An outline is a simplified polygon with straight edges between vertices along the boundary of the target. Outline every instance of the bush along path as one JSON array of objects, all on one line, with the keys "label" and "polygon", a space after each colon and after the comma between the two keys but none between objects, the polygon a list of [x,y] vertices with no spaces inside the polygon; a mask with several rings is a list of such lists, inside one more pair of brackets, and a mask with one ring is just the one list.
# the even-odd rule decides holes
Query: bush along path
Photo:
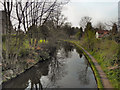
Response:
[{"label": "bush along path", "polygon": [[74,44],[80,49],[81,49],[87,58],[92,68],[95,75],[95,76],[97,82],[98,88],[113,88],[106,75],[103,71],[101,67],[98,63],[93,56],[92,56],[82,47],[76,42],[74,41],[69,41]]}]

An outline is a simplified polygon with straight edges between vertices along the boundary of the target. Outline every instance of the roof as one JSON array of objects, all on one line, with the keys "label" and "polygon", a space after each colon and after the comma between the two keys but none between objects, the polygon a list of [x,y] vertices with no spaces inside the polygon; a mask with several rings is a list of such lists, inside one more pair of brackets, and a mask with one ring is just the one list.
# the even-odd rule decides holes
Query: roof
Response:
[{"label": "roof", "polygon": [[110,31],[106,30],[99,30],[97,31],[99,35],[98,39],[99,38],[100,38],[104,37],[110,33]]},{"label": "roof", "polygon": [[98,30],[97,32],[100,34],[108,34],[110,32],[107,30]]}]

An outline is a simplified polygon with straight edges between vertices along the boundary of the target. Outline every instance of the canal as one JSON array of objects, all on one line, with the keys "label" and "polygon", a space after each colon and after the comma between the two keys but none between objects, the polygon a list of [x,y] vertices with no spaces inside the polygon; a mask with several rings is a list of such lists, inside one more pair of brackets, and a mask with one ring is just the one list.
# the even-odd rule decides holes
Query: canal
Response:
[{"label": "canal", "polygon": [[17,77],[7,81],[8,82],[3,83],[3,88],[21,88],[25,90],[29,90],[33,88],[38,88],[41,90],[41,89],[52,88],[97,88],[97,86],[96,82],[95,77],[91,68],[88,62],[88,61],[81,51],[73,45],[68,43],[65,43],[60,46],[60,47],[55,50],[55,53],[53,53],[53,57],[49,60],[47,60],[40,62],[31,68],[27,70],[23,73],[18,76]]}]

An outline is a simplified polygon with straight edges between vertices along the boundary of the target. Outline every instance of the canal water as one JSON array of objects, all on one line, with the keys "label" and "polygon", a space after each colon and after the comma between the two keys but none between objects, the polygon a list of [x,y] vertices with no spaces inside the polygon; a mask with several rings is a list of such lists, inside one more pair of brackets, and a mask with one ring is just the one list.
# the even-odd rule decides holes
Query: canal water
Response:
[{"label": "canal water", "polygon": [[97,86],[95,78],[92,70],[86,58],[81,51],[74,46],[73,45],[69,45],[69,47],[67,43],[67,46],[62,47],[64,46],[59,47],[56,51],[51,59],[52,60],[47,60],[39,63],[34,66],[28,70],[21,74],[15,78],[7,82],[3,83],[3,88],[21,88],[25,90],[29,90],[32,88],[38,88],[41,90],[41,89],[52,88],[97,88]]}]

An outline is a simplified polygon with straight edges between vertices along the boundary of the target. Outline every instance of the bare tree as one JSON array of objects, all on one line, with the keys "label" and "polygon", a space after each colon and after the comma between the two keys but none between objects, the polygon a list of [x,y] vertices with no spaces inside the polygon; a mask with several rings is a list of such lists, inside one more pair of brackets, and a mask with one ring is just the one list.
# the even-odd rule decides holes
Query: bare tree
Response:
[{"label": "bare tree", "polygon": [[[56,13],[56,11],[58,15],[59,13],[59,17],[61,13],[61,9],[58,10],[58,6],[59,8],[63,8],[61,7],[69,1],[67,0],[64,1],[62,0],[61,1],[55,0],[50,1],[46,0],[42,0],[38,2],[36,2],[35,0],[31,2],[28,1],[24,3],[23,4],[20,0],[19,3],[17,0],[16,3],[16,11],[18,23],[18,30],[22,27],[23,27],[25,32],[27,32],[29,29],[29,27],[34,27],[34,29],[32,30],[36,31],[36,34],[34,35],[33,34],[31,38],[33,38],[33,36],[36,36],[36,39],[38,35],[39,36],[38,34],[37,36],[37,31],[38,33],[37,29],[38,25],[40,27],[44,25],[45,25],[45,24],[49,19],[50,21],[51,15],[57,16]],[[58,23],[58,18],[57,21],[57,26],[59,22]],[[32,34],[34,33],[28,32]],[[35,41],[34,38],[33,40]],[[55,18],[54,19],[55,21]],[[62,22],[61,23],[62,25]]]},{"label": "bare tree", "polygon": [[4,4],[5,17],[6,21],[5,22],[6,25],[5,26],[6,30],[5,28],[7,36],[6,37],[6,43],[5,41],[6,45],[6,58],[8,61],[9,54],[9,50],[10,42],[9,44],[10,39],[10,35],[12,27],[10,19],[11,14],[13,6],[13,1],[11,0],[7,0],[9,1],[4,0],[3,6]]},{"label": "bare tree", "polygon": [[113,25],[116,24],[118,26],[116,21],[108,21],[110,22],[106,22],[105,25],[107,29],[111,30]]},{"label": "bare tree", "polygon": [[[7,14],[9,17],[10,20],[11,18],[16,20],[16,23],[12,26],[16,27],[16,29],[17,31],[22,30],[26,33],[27,32],[29,33],[31,37],[30,40],[29,40],[30,42],[32,37],[33,39],[33,41],[35,41],[34,39],[36,39],[38,38],[39,34],[38,31],[38,27],[44,26],[49,19],[50,21],[51,16],[55,17],[54,18],[54,22],[57,27],[63,24],[63,21],[66,19],[60,20],[61,19],[64,17],[61,15],[61,10],[63,6],[64,5],[68,3],[70,1],[68,0],[48,0],[50,1],[46,0],[39,0],[39,2],[35,0],[32,0],[31,2],[28,0],[25,2],[19,1],[21,0],[16,0],[16,1],[13,6],[13,1],[8,0],[8,2],[5,1],[7,0],[4,0],[4,4],[3,2],[5,12],[9,13]],[[11,13],[13,8],[14,8],[14,11],[11,16]],[[39,30],[43,30],[41,29],[43,28],[39,29]],[[34,31],[35,33],[35,34],[33,33]],[[12,23],[14,23],[13,21]],[[35,46],[37,46],[36,44]],[[31,29],[33,30],[30,30]],[[39,40],[36,40],[37,41]],[[37,42],[36,43],[37,45]]]},{"label": "bare tree", "polygon": [[51,20],[54,24],[54,27],[55,25],[57,29],[63,26],[63,25],[67,19],[68,18],[64,17],[64,14],[63,16],[61,12],[62,8],[62,7],[57,6],[55,11],[50,15],[50,22]]},{"label": "bare tree", "polygon": [[6,19],[6,34],[10,33],[11,29],[10,31],[11,27],[11,23],[10,18],[13,6],[13,0],[7,0],[9,1],[4,0],[4,5],[3,3],[4,7],[5,14],[6,16],[5,15]]},{"label": "bare tree", "polygon": [[82,17],[79,24],[81,28],[82,27],[84,30],[88,22],[91,22],[92,18],[88,16],[83,16],[85,17]]},{"label": "bare tree", "polygon": [[105,30],[106,29],[106,25],[104,23],[100,22],[98,23],[96,24],[98,25],[94,26],[100,30]]}]

